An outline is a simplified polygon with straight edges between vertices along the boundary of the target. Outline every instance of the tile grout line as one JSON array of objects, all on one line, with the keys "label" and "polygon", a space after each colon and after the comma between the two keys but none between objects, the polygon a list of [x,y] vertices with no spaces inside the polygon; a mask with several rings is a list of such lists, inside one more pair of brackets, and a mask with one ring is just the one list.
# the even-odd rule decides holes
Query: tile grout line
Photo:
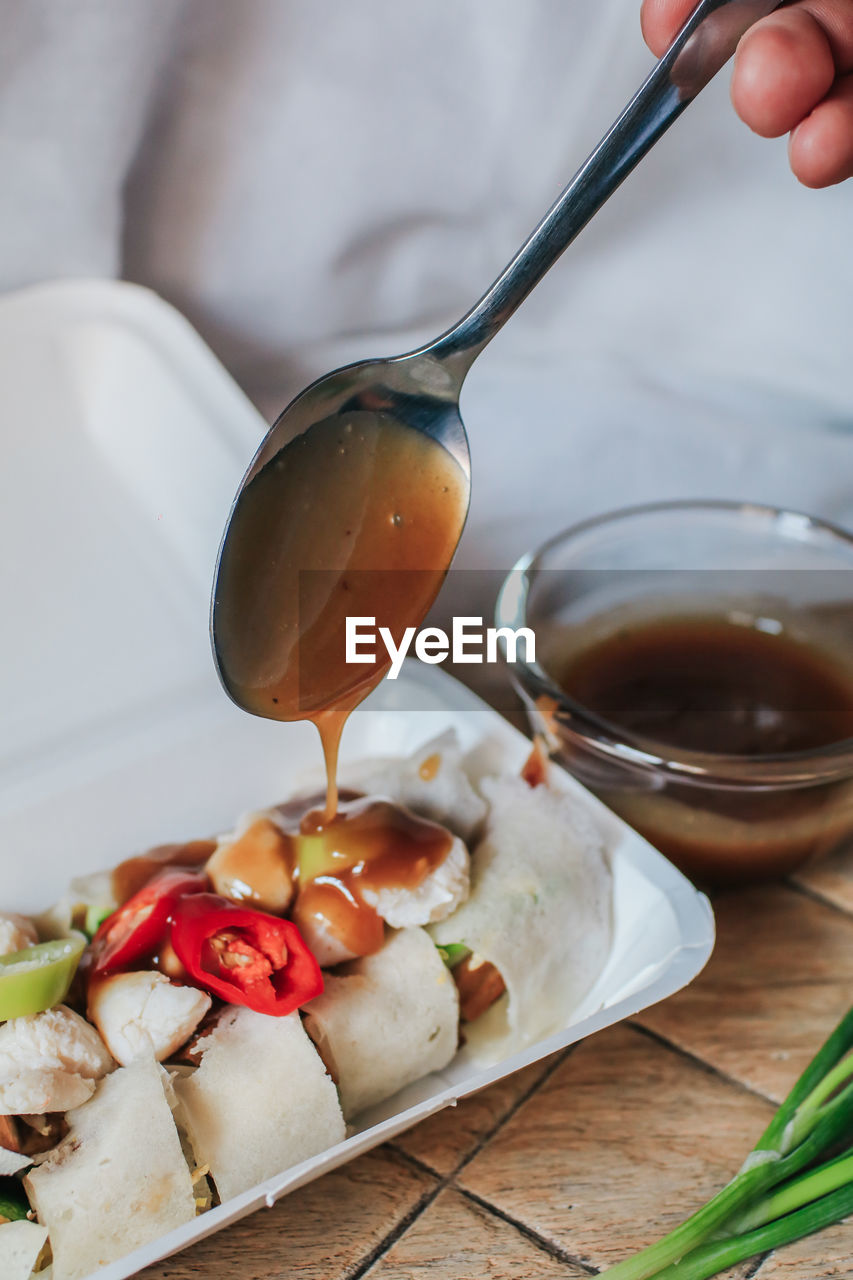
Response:
[{"label": "tile grout line", "polygon": [[423,1194],[414,1205],[395,1225],[346,1275],[346,1280],[360,1280],[408,1230],[435,1200],[447,1184],[445,1180],[437,1180],[435,1185]]},{"label": "tile grout line", "polygon": [[786,886],[796,893],[808,899],[828,908],[837,914],[839,914],[849,921],[853,922],[853,912],[810,886],[795,880],[790,879],[785,881]]},{"label": "tile grout line", "polygon": [[420,1169],[447,1181],[451,1180],[468,1165],[516,1113],[545,1083],[577,1046],[572,1045],[559,1052],[554,1061],[533,1084],[518,1097],[492,1127],[485,1132],[476,1142],[472,1148],[447,1174],[443,1174],[438,1170],[419,1157],[413,1156],[397,1145],[393,1139],[387,1144],[397,1153]]},{"label": "tile grout line", "polygon": [[548,1081],[578,1046],[572,1045],[559,1052],[551,1064],[536,1081],[515,1100],[492,1128],[477,1141],[471,1151],[467,1153],[448,1176],[448,1181],[455,1180],[458,1176],[511,1120],[517,1113]]},{"label": "tile grout line", "polygon": [[782,1103],[736,1077],[729,1075],[718,1067],[659,1032],[633,1019],[628,1019],[625,1024],[650,1040],[703,1070],[708,1074],[729,1085],[776,1108]]},{"label": "tile grout line", "polygon": [[599,1275],[600,1269],[584,1261],[543,1236],[524,1222],[514,1217],[475,1193],[461,1186],[454,1188],[459,1194],[500,1220],[511,1226],[541,1250],[559,1262],[581,1268],[590,1277]]},{"label": "tile grout line", "polygon": [[[576,1046],[570,1046],[557,1055],[555,1060],[536,1082],[520,1096],[494,1126],[477,1142],[472,1150],[446,1175],[439,1174],[437,1170],[390,1142],[387,1145],[394,1155],[415,1169],[435,1179],[435,1183],[382,1239],[359,1262],[347,1275],[347,1280],[360,1280],[393,1246],[431,1205],[443,1191],[451,1187],[456,1176],[483,1148],[551,1076]],[[483,1202],[483,1207],[488,1208],[498,1216],[502,1216],[499,1211]],[[463,1189],[454,1187],[459,1192]]]}]

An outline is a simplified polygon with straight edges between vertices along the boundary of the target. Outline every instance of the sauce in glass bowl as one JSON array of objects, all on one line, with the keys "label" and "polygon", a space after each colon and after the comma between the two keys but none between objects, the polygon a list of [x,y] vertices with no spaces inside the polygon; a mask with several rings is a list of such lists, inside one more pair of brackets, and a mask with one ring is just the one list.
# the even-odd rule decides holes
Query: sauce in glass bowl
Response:
[{"label": "sauce in glass bowl", "polygon": [[720,501],[685,501],[628,508],[575,525],[520,559],[503,584],[495,616],[499,627],[530,627],[536,634],[537,662],[516,662],[511,671],[533,726],[569,771],[688,874],[707,883],[734,883],[785,875],[811,859],[853,844],[853,535],[812,517],[771,507]]}]

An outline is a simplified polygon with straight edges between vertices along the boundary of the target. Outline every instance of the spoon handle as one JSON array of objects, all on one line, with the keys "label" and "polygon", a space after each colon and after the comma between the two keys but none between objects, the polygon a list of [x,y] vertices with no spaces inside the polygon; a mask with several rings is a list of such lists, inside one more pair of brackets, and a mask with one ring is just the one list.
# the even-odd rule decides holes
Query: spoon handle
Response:
[{"label": "spoon handle", "polygon": [[648,151],[733,54],[741,36],[754,23],[779,6],[781,0],[702,0],[640,89],[494,284],[457,324],[417,354],[428,354],[443,363],[460,383],[474,359],[501,328],[552,265]]}]

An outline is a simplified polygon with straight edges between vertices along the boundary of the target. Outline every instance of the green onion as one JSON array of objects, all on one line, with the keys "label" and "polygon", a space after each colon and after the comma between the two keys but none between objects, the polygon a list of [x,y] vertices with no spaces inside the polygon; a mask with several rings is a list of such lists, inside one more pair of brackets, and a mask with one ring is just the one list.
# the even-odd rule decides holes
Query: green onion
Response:
[{"label": "green onion", "polygon": [[701,1280],[750,1257],[819,1230],[853,1211],[853,1053],[853,1013],[851,1009],[800,1077],[739,1172],[712,1200],[665,1238],[600,1274],[611,1280]]},{"label": "green onion", "polygon": [[788,1214],[848,1185],[853,1185],[853,1153],[848,1152],[788,1183],[783,1184],[762,1200],[758,1201],[745,1212],[726,1225],[733,1235],[742,1235]]},{"label": "green onion", "polygon": [[448,968],[452,969],[471,954],[470,948],[462,944],[449,943],[437,947],[443,961]]},{"label": "green onion", "polygon": [[746,1234],[707,1244],[697,1249],[678,1262],[655,1273],[655,1280],[706,1280],[724,1270],[757,1255],[782,1246],[826,1228],[853,1212],[853,1184],[847,1186],[812,1203],[793,1213]]}]

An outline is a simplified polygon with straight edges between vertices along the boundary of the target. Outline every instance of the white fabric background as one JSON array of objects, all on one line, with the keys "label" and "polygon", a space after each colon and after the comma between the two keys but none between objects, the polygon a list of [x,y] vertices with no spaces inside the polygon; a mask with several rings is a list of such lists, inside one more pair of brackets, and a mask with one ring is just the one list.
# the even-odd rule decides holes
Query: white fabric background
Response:
[{"label": "white fabric background", "polygon": [[[153,286],[188,316],[270,417],[312,376],[348,358],[397,352],[443,328],[469,306],[509,258],[653,63],[639,33],[639,0],[185,0],[5,0],[0,6],[0,289],[67,275],[120,275]],[[673,496],[733,496],[791,504],[853,524],[852,185],[817,194],[799,188],[787,169],[784,143],[755,140],[732,115],[724,72],[621,189],[475,366],[462,404],[474,454],[474,505],[458,563],[506,568],[533,541],[586,515],[630,502]]]}]

